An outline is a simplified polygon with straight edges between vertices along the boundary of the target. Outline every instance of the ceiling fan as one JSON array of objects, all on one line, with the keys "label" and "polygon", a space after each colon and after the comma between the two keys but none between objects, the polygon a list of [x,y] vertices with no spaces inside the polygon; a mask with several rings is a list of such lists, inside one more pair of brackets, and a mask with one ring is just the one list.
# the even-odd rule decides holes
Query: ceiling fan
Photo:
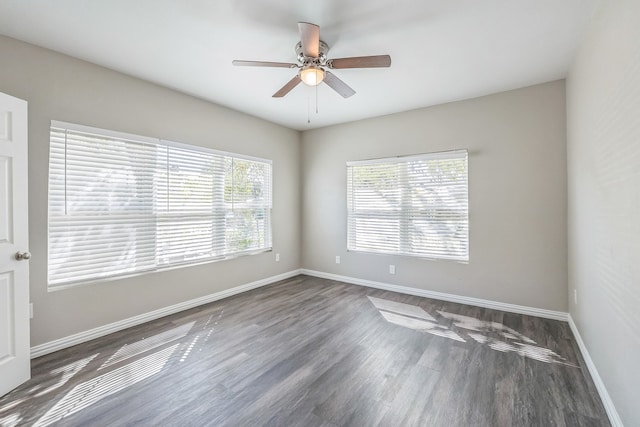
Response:
[{"label": "ceiling fan", "polygon": [[389,55],[383,55],[330,59],[326,58],[330,47],[319,38],[320,26],[304,22],[298,22],[301,40],[296,44],[295,49],[297,56],[297,63],[270,62],[238,60],[231,61],[234,66],[246,66],[295,68],[300,69],[296,75],[272,96],[277,98],[283,97],[301,82],[311,86],[316,86],[322,82],[326,83],[330,87],[343,97],[347,98],[355,94],[355,91],[339,78],[329,71],[329,69],[367,68],[390,67],[391,59]]}]

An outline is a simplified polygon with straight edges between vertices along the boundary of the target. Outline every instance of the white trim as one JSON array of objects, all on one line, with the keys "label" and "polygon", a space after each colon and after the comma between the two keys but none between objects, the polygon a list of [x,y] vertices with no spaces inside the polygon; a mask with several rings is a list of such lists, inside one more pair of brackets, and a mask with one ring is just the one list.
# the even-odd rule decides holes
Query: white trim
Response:
[{"label": "white trim", "polygon": [[427,153],[412,155],[382,158],[359,160],[347,161],[345,165],[350,166],[370,165],[379,164],[390,164],[426,160],[447,159],[468,158],[468,149],[456,149],[458,150],[453,150]]},{"label": "white trim", "polygon": [[49,127],[83,133],[101,137],[107,137],[124,140],[131,142],[157,145],[159,140],[156,138],[133,134],[111,130],[93,127],[55,120],[51,120],[51,126]]},{"label": "white trim", "polygon": [[568,322],[571,330],[575,338],[580,351],[584,359],[590,374],[595,385],[608,417],[612,427],[623,427],[623,423],[605,386],[589,353],[587,348],[571,315],[572,314],[568,314]]},{"label": "white trim", "polygon": [[181,149],[196,151],[207,153],[244,160],[268,164],[273,166],[273,160],[259,157],[236,153],[224,151],[203,146],[162,139],[157,140],[157,145],[163,145],[169,147],[173,147]]},{"label": "white trim", "polygon": [[412,295],[446,301],[470,305],[526,315],[568,322],[568,313],[564,312],[525,306],[463,296],[452,294],[426,290],[416,288],[390,284],[345,276],[305,269],[300,269],[301,274],[358,285]]},{"label": "white trim", "polygon": [[301,274],[301,270],[293,270],[288,272],[266,278],[201,297],[149,312],[78,333],[35,346],[31,348],[31,359],[35,358],[82,343],[134,326],[169,315],[241,293]]},{"label": "white trim", "polygon": [[190,150],[214,154],[215,155],[228,156],[246,160],[272,164],[273,160],[248,155],[223,151],[200,145],[196,145],[167,140],[160,138],[146,136],[105,129],[56,120],[51,120],[51,127],[85,133],[100,137],[107,137],[125,140],[130,142],[173,147]]}]

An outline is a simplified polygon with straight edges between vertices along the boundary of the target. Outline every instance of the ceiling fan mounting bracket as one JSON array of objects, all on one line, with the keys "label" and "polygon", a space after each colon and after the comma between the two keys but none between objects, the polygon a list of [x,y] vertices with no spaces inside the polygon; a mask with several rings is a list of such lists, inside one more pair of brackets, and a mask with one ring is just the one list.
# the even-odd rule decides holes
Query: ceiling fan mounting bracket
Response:
[{"label": "ceiling fan mounting bracket", "polygon": [[297,56],[298,62],[303,65],[312,65],[322,66],[326,64],[329,47],[324,41],[320,40],[318,50],[319,53],[317,58],[310,57],[306,57],[303,52],[302,42],[299,42],[296,44],[294,49]]}]

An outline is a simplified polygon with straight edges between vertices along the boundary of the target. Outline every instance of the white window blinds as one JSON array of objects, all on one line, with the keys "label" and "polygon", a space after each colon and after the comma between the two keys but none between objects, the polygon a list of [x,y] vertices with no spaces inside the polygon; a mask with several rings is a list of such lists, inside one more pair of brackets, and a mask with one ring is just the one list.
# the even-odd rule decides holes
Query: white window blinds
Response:
[{"label": "white window blinds", "polygon": [[48,284],[52,287],[151,270],[169,266],[224,258],[242,253],[271,249],[271,161],[243,157],[192,146],[52,121],[50,135],[48,249]]},{"label": "white window blinds", "polygon": [[468,158],[466,150],[363,161],[347,162],[348,250],[407,255],[461,261],[469,261],[468,238]]}]

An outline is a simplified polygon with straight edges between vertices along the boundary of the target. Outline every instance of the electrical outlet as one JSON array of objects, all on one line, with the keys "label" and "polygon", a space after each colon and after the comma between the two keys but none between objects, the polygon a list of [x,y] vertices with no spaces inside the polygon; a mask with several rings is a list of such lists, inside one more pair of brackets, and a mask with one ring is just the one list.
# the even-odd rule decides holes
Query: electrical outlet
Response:
[{"label": "electrical outlet", "polygon": [[341,262],[340,256],[336,256],[335,259],[336,264],[340,264]]},{"label": "electrical outlet", "polygon": [[394,275],[396,271],[395,265],[389,265],[389,274],[390,274]]},{"label": "electrical outlet", "polygon": [[577,289],[574,289],[574,304],[577,305],[578,303],[578,296]]},{"label": "electrical outlet", "polygon": [[33,319],[34,315],[33,314],[33,303],[29,303],[29,313],[30,319]]},{"label": "electrical outlet", "polygon": [[275,261],[278,262],[280,261],[280,255],[281,254],[277,253],[275,255]]}]

